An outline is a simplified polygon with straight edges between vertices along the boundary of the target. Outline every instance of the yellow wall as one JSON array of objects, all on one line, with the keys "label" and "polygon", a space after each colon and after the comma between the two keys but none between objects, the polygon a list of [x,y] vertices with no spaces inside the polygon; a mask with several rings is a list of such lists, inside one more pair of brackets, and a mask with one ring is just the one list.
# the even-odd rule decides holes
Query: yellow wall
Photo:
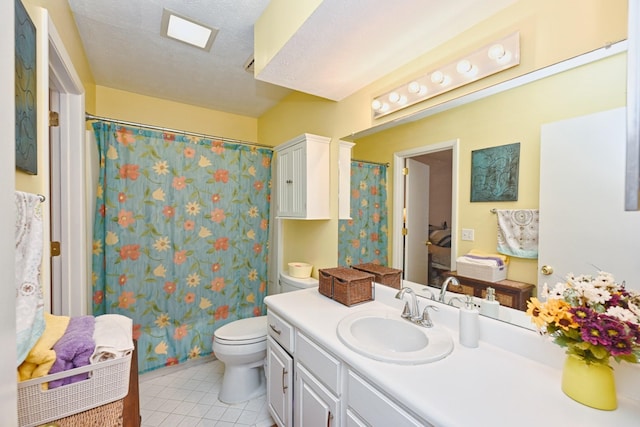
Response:
[{"label": "yellow wall", "polygon": [[223,137],[251,142],[257,142],[257,119],[249,117],[204,108],[142,95],[101,86],[96,86],[96,93],[97,102],[94,114],[99,116],[133,122],[158,126],[167,128]]},{"label": "yellow wall", "polygon": [[[269,144],[281,143],[302,132],[316,133],[332,138],[332,165],[337,165],[337,141],[365,129],[407,116],[446,101],[602,47],[608,43],[626,38],[626,0],[522,0],[427,54],[337,103],[302,94],[292,94],[258,120],[259,140]],[[392,162],[392,154],[397,151],[425,145],[425,139],[434,142],[461,136],[465,141],[461,155],[461,190],[458,202],[461,226],[476,229],[476,244],[491,248],[491,239],[483,230],[494,218],[486,213],[486,205],[481,209],[481,214],[468,203],[470,190],[463,185],[469,181],[470,151],[473,147],[488,147],[523,140],[521,158],[534,160],[522,162],[520,174],[520,202],[538,206],[538,152],[532,123],[520,132],[505,130],[494,132],[491,139],[479,139],[471,132],[457,132],[469,124],[452,123],[464,110],[460,109],[385,134],[368,138],[356,142],[353,152],[354,158],[383,162]],[[521,62],[519,66],[377,120],[372,119],[370,107],[371,99],[397,85],[516,30],[520,31]],[[310,262],[319,268],[337,265],[337,220],[323,221],[283,221],[285,241],[283,263],[294,260]],[[513,264],[509,278],[535,283],[535,264],[531,260]],[[494,110],[494,115],[502,115],[516,125],[523,118],[513,106],[495,105],[488,99],[485,104]],[[336,172],[332,170],[332,213],[337,212]],[[587,97],[591,82],[573,86],[575,91]],[[393,199],[392,183],[393,171],[390,167],[388,199]],[[615,85],[624,81],[617,69],[611,78]],[[460,253],[469,250],[469,243],[458,242]],[[482,123],[474,123],[473,130],[485,132]],[[549,105],[542,101],[536,104],[539,109],[549,109]],[[540,115],[537,123],[544,123],[549,116]],[[525,102],[520,111],[532,112]],[[426,127],[434,135],[425,136]],[[532,92],[531,96],[535,101],[538,94]],[[482,218],[479,224],[473,217]],[[465,110],[477,108],[469,105]]]}]

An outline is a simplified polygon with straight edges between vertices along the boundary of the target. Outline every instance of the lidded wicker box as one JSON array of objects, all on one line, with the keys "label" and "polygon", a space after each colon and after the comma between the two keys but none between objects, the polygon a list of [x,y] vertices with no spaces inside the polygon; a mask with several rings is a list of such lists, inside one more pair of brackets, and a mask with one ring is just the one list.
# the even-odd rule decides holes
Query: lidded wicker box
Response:
[{"label": "lidded wicker box", "polygon": [[320,293],[345,305],[349,306],[372,300],[374,299],[374,283],[375,276],[369,273],[345,267],[335,267],[337,268],[319,269],[319,286],[318,288]]},{"label": "lidded wicker box", "polygon": [[400,289],[402,286],[402,270],[388,267],[372,263],[366,263],[362,264],[352,265],[352,268],[355,269],[373,274],[375,277],[375,282],[389,286],[396,289]]}]

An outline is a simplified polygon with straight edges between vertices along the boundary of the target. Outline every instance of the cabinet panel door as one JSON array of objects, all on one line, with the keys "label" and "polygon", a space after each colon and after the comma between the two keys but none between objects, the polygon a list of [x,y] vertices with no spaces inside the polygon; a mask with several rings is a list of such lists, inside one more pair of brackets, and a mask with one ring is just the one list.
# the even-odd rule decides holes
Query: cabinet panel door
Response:
[{"label": "cabinet panel door", "polygon": [[293,187],[293,169],[292,152],[289,150],[284,150],[278,153],[277,162],[277,204],[278,208],[277,212],[278,216],[283,215],[288,215],[291,211],[292,207]]},{"label": "cabinet panel door", "polygon": [[290,215],[296,217],[306,217],[306,201],[307,197],[313,197],[313,194],[307,194],[306,144],[298,144],[291,148],[291,159],[292,179],[291,210]]},{"label": "cabinet panel door", "polygon": [[296,364],[295,405],[295,427],[322,427],[339,426],[338,413],[338,399],[332,394],[310,373],[301,364]]},{"label": "cabinet panel door", "polygon": [[279,427],[288,427],[292,426],[292,415],[293,407],[292,403],[293,395],[293,381],[292,377],[293,367],[293,361],[290,355],[285,352],[271,337],[268,337],[267,364],[267,396],[269,407],[269,411]]}]

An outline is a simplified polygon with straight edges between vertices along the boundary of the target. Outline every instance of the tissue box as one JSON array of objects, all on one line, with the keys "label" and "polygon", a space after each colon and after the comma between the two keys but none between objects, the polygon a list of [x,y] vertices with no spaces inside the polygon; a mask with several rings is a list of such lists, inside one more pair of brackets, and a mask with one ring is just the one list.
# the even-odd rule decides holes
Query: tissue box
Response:
[{"label": "tissue box", "polygon": [[481,280],[489,282],[496,282],[505,280],[507,276],[508,264],[497,266],[480,265],[478,264],[466,261],[462,257],[457,260],[457,275]]}]

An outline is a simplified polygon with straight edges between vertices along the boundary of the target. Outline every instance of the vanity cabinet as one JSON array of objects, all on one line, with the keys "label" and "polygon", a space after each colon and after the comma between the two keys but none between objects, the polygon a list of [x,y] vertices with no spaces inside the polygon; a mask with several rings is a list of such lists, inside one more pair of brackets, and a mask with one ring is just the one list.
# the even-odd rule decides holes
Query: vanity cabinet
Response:
[{"label": "vanity cabinet", "polygon": [[277,218],[305,219],[330,219],[330,138],[309,134],[303,134],[274,148],[277,155],[277,172],[276,176],[277,194]]},{"label": "vanity cabinet", "polygon": [[349,370],[347,377],[347,397],[346,426],[383,426],[406,427],[425,427],[430,425],[414,417],[386,396],[380,391],[353,371]]}]

